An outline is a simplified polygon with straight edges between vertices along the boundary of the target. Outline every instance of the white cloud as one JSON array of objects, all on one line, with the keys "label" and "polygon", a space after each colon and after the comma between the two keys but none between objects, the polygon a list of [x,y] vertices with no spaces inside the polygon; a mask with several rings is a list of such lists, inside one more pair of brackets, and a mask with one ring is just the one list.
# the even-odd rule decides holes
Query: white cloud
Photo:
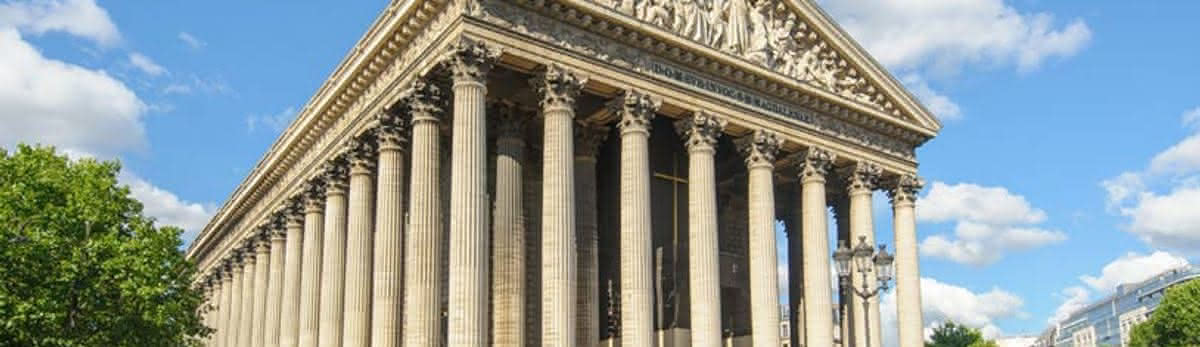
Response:
[{"label": "white cloud", "polygon": [[0,28],[16,28],[23,32],[39,35],[49,32],[60,31],[92,40],[102,45],[112,45],[120,41],[120,34],[107,12],[92,0],[36,0],[24,2],[7,2],[0,5]]},{"label": "white cloud", "polygon": [[1087,306],[1090,302],[1090,293],[1086,288],[1079,286],[1074,286],[1063,289],[1059,295],[1064,299],[1063,303],[1056,309],[1054,315],[1048,319],[1048,324],[1056,324],[1063,321],[1075,312]]},{"label": "white cloud", "polygon": [[168,72],[165,68],[159,65],[150,58],[140,53],[135,52],[129,54],[129,63],[134,67],[148,75],[156,77]]},{"label": "white cloud", "polygon": [[1189,264],[1185,258],[1176,256],[1166,252],[1158,251],[1148,255],[1143,255],[1132,252],[1106,265],[1101,271],[1100,276],[1083,275],[1079,279],[1094,290],[1105,293],[1114,290],[1119,284],[1129,284],[1141,282],[1161,272]]},{"label": "white cloud", "polygon": [[296,110],[294,106],[275,114],[261,115],[251,115],[246,118],[247,127],[247,131],[252,133],[265,126],[267,130],[276,133],[281,133],[290,123],[296,114]]},{"label": "white cloud", "polygon": [[1200,134],[1194,134],[1153,157],[1150,163],[1149,169],[1151,173],[1174,174],[1179,174],[1200,171]]},{"label": "white cloud", "polygon": [[927,68],[942,72],[953,72],[968,64],[1004,65],[1013,63],[1021,72],[1036,69],[1048,58],[1073,56],[1091,40],[1091,30],[1083,20],[1077,19],[1059,27],[1050,13],[1022,13],[1000,0],[886,0],[840,1],[828,0],[821,3],[839,22],[880,61],[891,68],[920,70]]},{"label": "white cloud", "polygon": [[215,208],[198,203],[186,201],[181,199],[173,193],[156,186],[134,174],[124,171],[119,178],[122,184],[128,185],[132,196],[143,204],[143,211],[145,215],[156,219],[158,226],[177,226],[185,231],[182,237],[184,244],[190,243],[204,227],[211,217]]},{"label": "white cloud", "polygon": [[102,70],[92,70],[76,65],[44,57],[37,49],[22,39],[20,33],[12,29],[0,29],[0,67],[0,105],[4,105],[0,110],[0,145],[9,146],[17,142],[41,143],[101,155],[112,155],[122,151],[142,149],[146,144],[145,133],[141,119],[147,108],[146,104],[128,87]]},{"label": "white cloud", "polygon": [[954,236],[933,235],[920,242],[921,255],[944,258],[958,263],[976,266],[982,266],[994,263],[1010,252],[1022,251],[1064,241],[1068,238],[1064,233],[1034,226],[1046,220],[1045,212],[1032,206],[1023,196],[1014,194],[1001,187],[988,187],[967,183],[949,185],[942,182],[935,182],[927,195],[919,201],[917,213],[919,222],[956,222]]},{"label": "white cloud", "polygon": [[962,112],[959,106],[948,97],[932,89],[924,79],[919,74],[909,74],[902,79],[902,83],[936,116],[940,119],[945,120],[956,120],[962,118]]},{"label": "white cloud", "polygon": [[193,49],[197,49],[202,48],[207,44],[200,40],[191,34],[186,32],[180,32],[177,36],[179,40],[183,41],[186,45]]},{"label": "white cloud", "polygon": [[[965,288],[923,277],[921,283],[922,309],[927,330],[947,321],[951,321],[981,330],[987,338],[995,338],[1001,336],[1002,332],[996,324],[997,320],[1025,315],[1022,309],[1024,301],[1015,294],[998,288],[994,288],[986,292],[977,293]],[[885,293],[880,303],[885,346],[896,346],[896,300],[895,291]]]}]

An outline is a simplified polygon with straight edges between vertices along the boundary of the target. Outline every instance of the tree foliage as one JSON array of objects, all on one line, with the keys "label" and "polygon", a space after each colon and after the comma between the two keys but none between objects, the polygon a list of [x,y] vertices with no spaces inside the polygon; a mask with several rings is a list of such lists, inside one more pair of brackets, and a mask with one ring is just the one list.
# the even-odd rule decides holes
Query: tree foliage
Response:
[{"label": "tree foliage", "polygon": [[980,331],[963,325],[948,321],[934,328],[930,340],[926,342],[925,347],[998,347],[997,342],[985,339]]},{"label": "tree foliage", "polygon": [[1132,330],[1130,342],[1130,346],[1138,347],[1143,346],[1165,347],[1182,346],[1200,346],[1200,280],[1193,280],[1167,289],[1165,296],[1160,304],[1148,320],[1135,326]]},{"label": "tree foliage", "polygon": [[129,188],[117,184],[118,163],[88,159],[72,160],[57,154],[53,148],[19,145],[13,154],[0,148],[0,346],[188,346],[197,344],[197,337],[210,334],[199,318],[203,303],[202,293],[190,283],[196,267],[179,250],[181,229],[172,227],[155,227],[153,220],[142,214],[142,205],[130,196]]}]

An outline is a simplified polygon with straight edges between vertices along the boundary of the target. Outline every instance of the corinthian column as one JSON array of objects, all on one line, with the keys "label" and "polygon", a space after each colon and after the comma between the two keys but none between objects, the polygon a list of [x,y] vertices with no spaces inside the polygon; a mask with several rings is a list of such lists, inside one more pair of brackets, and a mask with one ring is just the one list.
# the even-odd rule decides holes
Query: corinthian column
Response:
[{"label": "corinthian column", "polygon": [[230,271],[232,278],[231,298],[230,302],[228,319],[226,323],[227,327],[227,331],[224,346],[239,346],[239,340],[241,327],[241,323],[240,319],[243,306],[243,268],[245,258],[242,249],[234,250],[233,260],[231,264]]},{"label": "corinthian column", "polygon": [[[850,240],[857,243],[860,238],[865,238],[865,244],[872,245],[876,242],[873,227],[872,194],[877,185],[881,169],[873,164],[860,162],[846,168],[843,175],[847,184],[846,190],[849,201],[849,216]],[[868,300],[869,309],[864,310],[862,298],[856,295],[850,295],[850,301],[849,307],[853,321],[855,346],[880,346],[880,328],[878,295]],[[855,275],[849,277],[853,287],[874,289],[877,285],[872,269],[857,269]],[[870,271],[865,284],[863,278],[857,274],[861,270]],[[866,329],[869,321],[870,328]]]},{"label": "corinthian column", "polygon": [[370,345],[372,280],[374,213],[375,196],[372,175],[376,161],[375,141],[370,134],[350,141],[348,152],[350,171],[348,227],[346,242],[346,268],[345,301],[342,347],[365,347]]},{"label": "corinthian column", "polygon": [[575,134],[576,138],[574,168],[577,180],[575,184],[577,196],[577,252],[578,256],[577,299],[577,339],[575,347],[594,347],[599,341],[599,324],[598,241],[598,221],[596,177],[597,154],[599,147],[608,137],[609,127],[590,124],[579,124]]},{"label": "corinthian column", "polygon": [[217,330],[217,334],[214,340],[216,346],[232,346],[229,344],[231,325],[231,311],[234,290],[233,287],[232,262],[227,259],[220,268],[219,273],[220,279],[222,283],[221,290],[220,306],[218,307],[219,313],[216,324],[213,326]]},{"label": "corinthian column", "polygon": [[453,82],[454,113],[452,130],[451,169],[450,258],[448,341],[450,346],[484,346],[488,341],[488,238],[487,155],[486,78],[498,53],[481,44],[463,40],[451,48],[449,63]]},{"label": "corinthian column", "polygon": [[800,166],[799,172],[801,187],[800,199],[802,216],[801,217],[803,267],[805,330],[805,346],[826,346],[832,344],[833,336],[832,297],[830,271],[830,258],[825,186],[827,173],[834,158],[827,150],[811,147],[796,155]]},{"label": "corinthian column", "polygon": [[286,227],[284,259],[282,286],[280,288],[279,320],[278,345],[282,347],[295,347],[298,341],[301,281],[301,274],[303,257],[302,240],[304,233],[303,217],[299,199],[294,198],[289,200],[282,216]]},{"label": "corinthian column", "polygon": [[282,294],[284,283],[284,265],[286,234],[283,221],[283,215],[275,215],[268,234],[270,242],[269,268],[265,301],[266,301],[265,311],[262,322],[264,324],[262,345],[268,347],[279,347]]},{"label": "corinthian column", "polygon": [[379,347],[399,347],[401,343],[403,274],[404,198],[405,173],[403,160],[407,144],[405,122],[403,118],[390,112],[383,112],[377,116],[376,138],[379,152],[377,178],[377,194],[375,243],[374,247],[373,290],[371,326],[371,345]]},{"label": "corinthian column", "polygon": [[779,328],[780,316],[778,287],[778,259],[775,238],[775,205],[773,175],[775,158],[781,144],[776,134],[765,130],[757,130],[751,135],[738,139],[737,144],[744,157],[748,172],[748,193],[749,219],[748,224],[751,315],[752,342],[755,347],[779,346]]},{"label": "corinthian column", "polygon": [[690,118],[676,122],[676,129],[684,140],[688,151],[689,165],[688,175],[689,257],[690,312],[691,322],[691,345],[701,347],[719,347],[721,343],[721,309],[718,228],[715,163],[716,145],[725,125],[725,121],[705,112],[696,112]]},{"label": "corinthian column", "polygon": [[252,235],[251,239],[245,240],[245,252],[243,270],[241,279],[242,283],[241,294],[242,298],[238,322],[238,330],[237,346],[242,347],[252,347],[254,318],[253,316],[256,299],[255,296],[255,274],[257,257],[256,246],[257,242]]},{"label": "corinthian column", "polygon": [[327,164],[323,176],[326,186],[326,195],[324,221],[324,236],[322,256],[322,268],[319,331],[319,345],[323,347],[328,346],[337,346],[342,342],[345,295],[346,268],[345,266],[347,215],[348,165],[343,157],[338,156]]},{"label": "corinthian column", "polygon": [[923,330],[924,325],[921,308],[920,279],[915,221],[915,204],[918,191],[923,187],[924,183],[920,178],[910,175],[904,175],[895,180],[888,192],[893,208],[893,217],[896,252],[895,260],[896,280],[897,318],[899,333],[899,342],[900,346],[921,345],[924,339]]},{"label": "corinthian column", "polygon": [[265,341],[265,317],[268,299],[269,271],[271,266],[271,260],[269,235],[272,225],[259,226],[258,234],[254,236],[255,240],[254,244],[256,255],[256,264],[254,274],[254,280],[255,284],[253,293],[254,299],[254,305],[250,322],[251,332],[250,346],[259,347],[263,346]]},{"label": "corinthian column", "polygon": [[494,345],[501,347],[525,347],[525,246],[525,237],[523,195],[523,167],[525,143],[523,139],[527,118],[512,105],[498,104],[496,152],[496,187],[493,217],[494,255],[492,293],[493,297],[492,322],[494,333]]},{"label": "corinthian column", "polygon": [[441,93],[437,87],[423,81],[416,81],[401,102],[410,109],[412,126],[412,146],[410,195],[409,230],[405,244],[406,249],[403,322],[404,346],[434,346],[440,344],[440,294],[439,260],[441,256],[440,227],[441,219],[439,185],[439,127],[441,112]]},{"label": "corinthian column", "polygon": [[545,68],[532,80],[533,87],[542,95],[541,107],[544,118],[543,145],[542,246],[542,346],[568,346],[575,343],[576,317],[575,273],[576,263],[574,171],[572,162],[574,153],[573,125],[575,100],[586,81],[561,67],[552,65]]},{"label": "corinthian column", "polygon": [[302,195],[304,206],[304,239],[302,243],[303,253],[299,306],[298,335],[297,344],[301,347],[318,347],[319,327],[319,316],[321,297],[322,262],[323,240],[323,212],[325,196],[324,182],[318,179],[308,182]]},{"label": "corinthian column", "polygon": [[620,257],[622,321],[621,341],[623,346],[651,346],[654,340],[653,301],[651,208],[649,184],[650,180],[649,153],[648,149],[651,123],[661,103],[639,92],[627,91],[608,106],[617,112],[620,118],[618,125],[621,139],[620,166],[621,172],[620,195],[621,199],[620,210]]}]

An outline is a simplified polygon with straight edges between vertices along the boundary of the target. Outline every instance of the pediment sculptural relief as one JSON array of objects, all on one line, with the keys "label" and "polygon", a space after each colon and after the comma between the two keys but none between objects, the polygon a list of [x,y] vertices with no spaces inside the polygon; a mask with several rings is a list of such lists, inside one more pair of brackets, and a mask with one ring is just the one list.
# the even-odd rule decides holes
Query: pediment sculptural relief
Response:
[{"label": "pediment sculptural relief", "polygon": [[835,93],[845,98],[871,106],[891,114],[899,114],[895,107],[880,90],[853,68],[812,29],[808,23],[778,0],[590,0],[615,11],[659,27],[691,40],[737,56],[785,75]]}]

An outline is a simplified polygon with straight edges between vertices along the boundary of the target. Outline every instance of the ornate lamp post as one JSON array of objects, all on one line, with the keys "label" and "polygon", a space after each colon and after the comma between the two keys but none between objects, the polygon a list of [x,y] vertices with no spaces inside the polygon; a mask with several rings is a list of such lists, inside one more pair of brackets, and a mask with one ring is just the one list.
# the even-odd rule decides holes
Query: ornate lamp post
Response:
[{"label": "ornate lamp post", "polygon": [[[833,254],[838,274],[841,279],[842,286],[862,299],[864,309],[864,313],[869,311],[869,299],[886,290],[892,278],[894,256],[887,253],[886,246],[881,244],[876,252],[867,242],[865,236],[860,236],[857,245],[851,250],[844,241]],[[856,271],[862,275],[861,287],[855,287],[849,279]],[[872,269],[875,271],[878,284],[875,289],[871,289],[869,283],[869,275]],[[866,336],[870,336],[870,330],[869,315],[864,315],[863,319],[866,331]],[[866,342],[866,347],[870,347],[870,338]]]}]

